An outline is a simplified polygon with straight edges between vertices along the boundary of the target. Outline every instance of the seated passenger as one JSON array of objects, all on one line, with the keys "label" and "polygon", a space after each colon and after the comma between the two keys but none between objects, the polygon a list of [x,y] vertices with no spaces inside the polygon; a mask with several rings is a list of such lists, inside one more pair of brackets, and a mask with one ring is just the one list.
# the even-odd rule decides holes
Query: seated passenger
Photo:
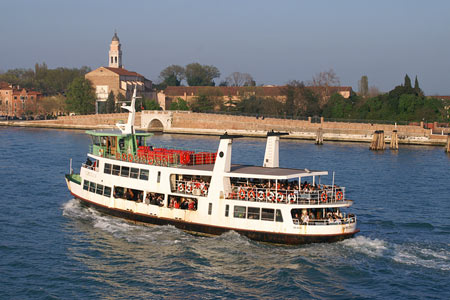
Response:
[{"label": "seated passenger", "polygon": [[190,210],[194,210],[195,206],[195,205],[194,201],[190,200],[188,204],[188,209]]},{"label": "seated passenger", "polygon": [[174,200],[173,206],[175,207],[173,208],[179,209],[180,207],[179,201],[178,200]]}]

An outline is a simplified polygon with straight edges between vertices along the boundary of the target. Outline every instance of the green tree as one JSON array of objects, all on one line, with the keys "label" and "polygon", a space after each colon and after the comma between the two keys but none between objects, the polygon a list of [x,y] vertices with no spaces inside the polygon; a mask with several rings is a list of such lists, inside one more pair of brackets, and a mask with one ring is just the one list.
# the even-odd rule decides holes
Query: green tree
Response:
[{"label": "green tree", "polygon": [[162,110],[158,103],[154,100],[144,98],[143,101],[143,105],[145,110]]},{"label": "green tree", "polygon": [[177,65],[171,65],[166,68],[160,72],[160,76],[159,77],[166,86],[180,86],[182,81],[185,79],[185,71],[184,67]]},{"label": "green tree", "polygon": [[365,97],[367,96],[369,91],[368,78],[366,75],[363,75],[360,80],[359,83],[359,92],[361,96]]},{"label": "green tree", "polygon": [[96,97],[94,89],[92,86],[91,82],[83,77],[77,77],[69,86],[67,94],[66,102],[68,110],[80,114],[89,114],[95,112],[95,105]]},{"label": "green tree", "polygon": [[189,110],[189,106],[187,102],[183,99],[179,97],[177,99],[170,104],[169,110],[180,110],[187,111]]},{"label": "green tree", "polygon": [[116,97],[115,112],[121,112],[121,108],[122,104],[126,104],[127,100],[125,96],[123,94],[119,93],[118,94]]},{"label": "green tree", "polygon": [[411,81],[410,77],[406,74],[405,77],[404,82],[404,86],[406,89],[410,89],[412,88]]},{"label": "green tree", "polygon": [[106,113],[114,113],[115,111],[115,98],[113,90],[112,92],[111,90],[106,101]]},{"label": "green tree", "polygon": [[218,69],[214,66],[204,65],[197,63],[191,63],[186,66],[185,71],[186,76],[186,80],[189,86],[215,86],[214,79],[220,77],[220,73]]}]

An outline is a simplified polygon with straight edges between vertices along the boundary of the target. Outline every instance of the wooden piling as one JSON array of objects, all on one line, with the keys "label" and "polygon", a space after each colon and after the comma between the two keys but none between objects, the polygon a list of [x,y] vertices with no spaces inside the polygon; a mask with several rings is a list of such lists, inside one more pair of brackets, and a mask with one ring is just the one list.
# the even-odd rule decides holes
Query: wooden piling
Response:
[{"label": "wooden piling", "polygon": [[450,153],[450,132],[447,137],[446,149],[445,150],[446,153]]},{"label": "wooden piling", "polygon": [[374,132],[373,138],[369,149],[372,150],[384,150],[385,148],[385,139],[384,132],[383,130],[379,130]]},{"label": "wooden piling", "polygon": [[320,128],[317,130],[316,137],[316,144],[318,145],[322,145],[323,143],[323,133],[322,128]]},{"label": "wooden piling", "polygon": [[390,149],[393,150],[397,150],[399,149],[398,144],[398,134],[397,130],[394,130],[392,133],[391,138]]}]

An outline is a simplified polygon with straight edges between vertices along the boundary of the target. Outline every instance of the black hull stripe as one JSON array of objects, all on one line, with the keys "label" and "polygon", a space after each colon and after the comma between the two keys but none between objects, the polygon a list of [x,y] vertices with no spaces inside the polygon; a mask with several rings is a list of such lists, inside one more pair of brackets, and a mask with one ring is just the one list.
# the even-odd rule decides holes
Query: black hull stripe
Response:
[{"label": "black hull stripe", "polygon": [[71,192],[73,196],[81,200],[83,204],[89,207],[92,207],[103,213],[117,217],[137,222],[158,225],[172,225],[180,229],[190,232],[195,232],[210,235],[219,235],[232,230],[237,232],[253,240],[281,244],[289,244],[294,245],[312,243],[337,242],[352,237],[359,232],[359,229],[349,233],[326,235],[308,235],[276,233],[272,232],[247,230],[239,229],[189,222],[161,217],[153,216],[105,206],[83,198]]}]

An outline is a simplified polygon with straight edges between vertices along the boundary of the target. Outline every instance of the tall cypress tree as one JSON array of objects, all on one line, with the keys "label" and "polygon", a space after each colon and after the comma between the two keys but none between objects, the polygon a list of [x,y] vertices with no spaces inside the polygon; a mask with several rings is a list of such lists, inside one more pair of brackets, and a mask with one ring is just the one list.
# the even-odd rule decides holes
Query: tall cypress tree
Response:
[{"label": "tall cypress tree", "polygon": [[404,87],[408,89],[411,89],[412,88],[411,81],[408,75],[406,73],[405,78]]}]

